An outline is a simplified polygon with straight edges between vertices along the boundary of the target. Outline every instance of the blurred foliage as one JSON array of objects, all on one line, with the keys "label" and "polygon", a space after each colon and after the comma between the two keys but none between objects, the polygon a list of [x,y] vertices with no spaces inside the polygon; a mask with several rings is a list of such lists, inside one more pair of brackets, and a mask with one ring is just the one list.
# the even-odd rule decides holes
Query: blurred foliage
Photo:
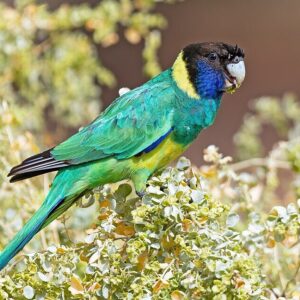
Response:
[{"label": "blurred foliage", "polygon": [[[13,184],[9,183],[7,175],[12,166],[17,164],[24,159],[29,156],[40,151],[38,146],[36,140],[30,132],[23,129],[21,121],[23,118],[19,116],[19,110],[15,108],[10,107],[7,102],[0,103],[0,202],[0,246],[2,247],[9,242],[12,236],[16,234],[39,207],[41,199],[45,198],[54,175],[49,174]],[[55,221],[38,235],[29,246],[24,249],[28,251],[35,251],[42,248],[47,248],[49,244],[53,243],[58,244],[62,243],[66,244],[71,243],[70,239],[75,243],[84,237],[83,228],[89,228],[93,219],[97,217],[94,207],[83,210],[75,207],[71,209],[72,218],[61,217],[59,222]],[[88,202],[88,197],[83,199],[80,204],[84,207]],[[68,231],[65,227],[65,223],[68,223]],[[77,231],[79,227],[82,231]]]},{"label": "blurred foliage", "polygon": [[[282,99],[263,97],[254,101],[253,112],[245,117],[242,127],[235,138],[240,160],[232,164],[231,157],[223,157],[213,145],[204,152],[205,165],[198,169],[191,166],[188,160],[181,158],[175,168],[167,168],[150,179],[144,199],[136,198],[129,183],[105,186],[88,195],[62,217],[51,224],[37,235],[2,273],[0,280],[0,299],[7,299],[193,299],[300,299],[300,293],[300,119],[300,106],[294,96],[287,94]],[[84,4],[72,6],[63,5],[51,11],[48,7],[31,0],[14,1],[14,8],[0,2],[1,19],[0,24],[0,142],[0,245],[2,249],[40,205],[48,190],[52,174],[9,185],[6,175],[10,168],[28,156],[39,151],[38,145],[51,139],[48,129],[62,129],[77,126],[91,120],[100,110],[101,85],[112,86],[116,81],[114,75],[101,62],[97,47],[109,47],[118,43],[121,33],[132,45],[144,41],[143,57],[147,74],[151,76],[161,71],[156,56],[160,43],[160,30],[167,24],[163,16],[153,13],[157,0],[103,0],[93,7]],[[269,153],[265,153],[262,142],[265,126],[272,127],[281,139]],[[41,132],[46,132],[46,140],[42,141]],[[38,143],[30,132],[37,134]]]},{"label": "blurred foliage", "polygon": [[252,157],[260,156],[265,154],[264,144],[263,141],[264,137],[263,135],[265,127],[273,128],[280,139],[298,140],[300,135],[300,104],[295,95],[289,93],[284,95],[282,99],[274,97],[261,97],[252,102],[251,108],[253,112],[246,115],[239,131],[235,137],[235,142],[238,152],[238,157],[241,159],[246,159]]},{"label": "blurred foliage", "polygon": [[71,5],[64,4],[53,10],[49,10],[46,4],[40,4],[33,0],[15,0],[12,7],[0,2],[0,44],[0,99],[6,101],[22,115],[23,128],[39,133],[46,132],[46,143],[50,144],[52,136],[49,132],[61,133],[63,129],[77,127],[93,119],[100,111],[101,86],[105,85],[110,87],[114,85],[116,80],[112,72],[103,65],[97,49],[101,47],[109,47],[118,43],[122,33],[130,44],[136,44],[144,40],[145,48],[143,52],[146,74],[151,77],[160,71],[156,55],[157,50],[160,45],[160,30],[166,26],[166,19],[159,14],[152,12],[158,2],[154,0],[105,0],[92,7],[87,4]]},{"label": "blurred foliage", "polygon": [[14,187],[8,182],[7,175],[11,166],[17,164],[24,156],[29,155],[38,151],[38,147],[35,142],[34,137],[27,131],[20,132],[16,129],[21,127],[20,126],[18,115],[18,110],[12,111],[7,102],[2,102],[0,106],[0,173],[1,195],[1,212],[0,223],[1,237],[0,242],[1,248],[8,242],[12,235],[16,233],[22,226],[25,219],[26,221],[39,205],[40,199],[44,197],[49,187],[43,185],[48,181],[48,175],[43,178],[38,178],[32,181],[25,181]]},{"label": "blurred foliage", "polygon": [[[203,154],[206,164],[198,168],[192,167],[187,159],[181,158],[175,168],[168,168],[153,176],[148,182],[147,192],[143,199],[137,198],[128,183],[103,186],[79,201],[80,206],[89,208],[73,208],[59,221],[55,221],[38,235],[2,274],[0,282],[0,294],[3,299],[169,299],[299,299],[300,295],[300,186],[299,139],[297,122],[291,122],[291,114],[280,108],[280,123],[288,125],[280,134],[287,139],[275,144],[272,150],[264,157],[255,157],[235,162],[229,157],[223,157],[215,146],[208,147]],[[18,118],[18,110],[12,109],[6,103],[2,103],[1,110],[0,150],[1,158],[1,179],[0,244],[2,248],[39,205],[38,201],[43,198],[50,180],[47,176],[10,185],[4,177],[9,168],[22,156],[35,151],[36,144],[30,133],[21,134]],[[287,95],[283,101],[273,100],[269,102],[262,98],[256,102],[256,107],[265,107],[266,114],[270,109],[287,101],[295,111],[299,105]],[[253,113],[252,118],[263,118],[260,110]],[[62,225],[67,220],[67,226]],[[25,252],[35,252],[29,255]],[[8,148],[12,149],[8,155]]]}]

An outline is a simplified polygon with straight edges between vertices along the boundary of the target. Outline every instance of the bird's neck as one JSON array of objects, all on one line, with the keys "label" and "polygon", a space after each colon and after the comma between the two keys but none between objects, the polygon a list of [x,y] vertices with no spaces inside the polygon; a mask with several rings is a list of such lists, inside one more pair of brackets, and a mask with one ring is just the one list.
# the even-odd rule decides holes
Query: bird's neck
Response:
[{"label": "bird's neck", "polygon": [[199,64],[198,69],[198,74],[193,85],[191,81],[186,63],[183,58],[183,54],[181,51],[170,71],[171,78],[172,77],[178,101],[178,109],[176,112],[175,120],[174,137],[177,142],[184,144],[189,144],[197,137],[201,130],[213,124],[221,102],[222,93],[217,92],[222,84],[222,78],[216,73],[211,74],[212,70],[205,65]]},{"label": "bird's neck", "polygon": [[192,142],[198,135],[201,131],[201,130],[210,126],[213,124],[219,108],[221,102],[221,98],[216,99],[201,99],[201,101],[191,101],[191,100],[184,104],[182,103],[181,107],[177,111],[174,117],[175,124],[174,132],[176,139],[179,143],[188,144]]},{"label": "bird's neck", "polygon": [[194,99],[200,99],[200,97],[190,79],[186,64],[183,58],[183,52],[180,52],[172,67],[172,77],[178,87],[191,98]]}]

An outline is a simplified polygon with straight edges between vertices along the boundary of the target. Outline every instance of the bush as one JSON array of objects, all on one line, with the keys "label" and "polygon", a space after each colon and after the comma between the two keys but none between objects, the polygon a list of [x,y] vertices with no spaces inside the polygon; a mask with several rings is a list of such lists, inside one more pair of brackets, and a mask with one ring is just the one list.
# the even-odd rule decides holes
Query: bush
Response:
[{"label": "bush", "polygon": [[[128,183],[105,186],[84,197],[60,219],[55,221],[37,235],[2,273],[0,284],[0,299],[201,299],[299,299],[300,265],[299,255],[300,211],[300,106],[294,96],[287,94],[282,99],[263,97],[254,102],[252,113],[246,116],[240,131],[235,136],[239,161],[233,163],[230,157],[223,157],[215,146],[208,147],[204,154],[205,164],[199,168],[191,167],[189,160],[181,158],[175,168],[168,168],[154,175],[149,181],[146,195],[141,199],[137,198]],[[151,76],[160,71],[156,58],[156,52],[160,42],[159,30],[165,26],[165,19],[152,11],[157,1],[104,0],[91,9],[88,5],[61,6],[51,11],[45,6],[32,1],[20,0],[12,7],[0,3],[0,37],[3,46],[0,50],[0,72],[1,76],[0,97],[0,188],[1,192],[0,229],[0,247],[3,248],[40,205],[48,190],[53,175],[47,175],[13,185],[9,185],[6,175],[10,168],[28,156],[39,151],[39,145],[54,139],[48,128],[53,130],[58,122],[65,129],[82,124],[98,113],[101,85],[112,85],[115,81],[113,74],[103,66],[97,52],[97,46],[107,47],[118,42],[120,32],[117,28],[122,25],[125,38],[131,43],[145,42],[143,53],[147,73]],[[261,137],[266,126],[274,128],[281,140],[268,153],[264,148]]]},{"label": "bush", "polygon": [[[96,117],[100,110],[100,102],[101,86],[113,86],[117,80],[111,71],[102,64],[98,50],[99,46],[106,48],[118,43],[119,36],[123,34],[129,43],[136,44],[144,40],[145,47],[143,53],[146,74],[151,77],[161,71],[157,62],[156,52],[160,44],[160,30],[166,26],[166,21],[163,16],[153,12],[156,1],[105,0],[91,8],[88,4],[70,5],[64,4],[53,10],[49,10],[46,4],[42,5],[33,0],[16,0],[13,7],[0,2],[0,39],[1,43],[0,54],[0,99],[8,102],[23,118],[22,123],[24,128],[38,133],[44,132],[45,140],[50,144],[53,138],[53,131],[57,135],[64,129],[76,128]],[[28,110],[34,117],[28,119]]]},{"label": "bush", "polygon": [[[128,183],[107,186],[96,190],[81,201],[81,206],[92,205],[92,209],[75,208],[67,213],[73,215],[68,220],[68,234],[59,221],[55,221],[32,241],[27,247],[35,253],[28,255],[20,254],[12,265],[5,269],[0,283],[2,299],[29,299],[139,299],[267,299],[276,299],[280,296],[296,300],[299,296],[299,262],[300,204],[297,200],[299,189],[299,137],[290,135],[290,140],[276,144],[271,152],[264,158],[252,158],[234,163],[230,157],[223,157],[215,146],[208,147],[203,154],[206,164],[199,169],[192,167],[187,159],[181,158],[175,168],[168,168],[157,174],[149,180],[146,195],[141,199],[137,198]],[[31,196],[41,196],[44,192],[41,178],[31,183],[19,183],[24,186],[12,187],[3,182],[1,190],[5,200],[18,199],[24,201],[21,209],[16,205],[14,215],[22,216],[15,225],[11,216],[11,201],[1,212],[1,244],[6,244],[12,233],[22,226],[22,218],[26,219],[33,213]],[[1,114],[3,127],[1,139],[19,145],[13,141],[13,132],[17,131],[12,122],[15,118],[5,104]],[[96,213],[98,221],[94,224],[85,223],[86,236],[82,235],[83,231],[77,225]],[[20,139],[24,143],[33,140],[29,135]],[[296,122],[289,131],[294,132],[298,126]],[[4,137],[9,132],[10,139]]]},{"label": "bush", "polygon": [[51,247],[44,252],[28,256],[19,268],[22,272],[14,272],[2,282],[3,297],[9,295],[15,299],[23,294],[26,298],[31,299],[30,293],[40,298],[58,299],[63,295],[68,299],[88,299],[93,295],[104,299],[199,299],[199,297],[209,299],[222,299],[224,294],[230,298],[242,299],[259,298],[264,292],[265,284],[262,280],[260,267],[254,258],[249,256],[243,244],[243,236],[237,231],[238,215],[230,212],[229,206],[214,199],[206,189],[206,180],[195,174],[188,166],[189,162],[181,158],[178,169],[169,168],[150,180],[147,192],[142,201],[131,195],[131,186],[123,183],[114,191],[107,187],[100,192],[100,201],[99,224],[93,229],[89,230],[84,242],[70,247]]}]

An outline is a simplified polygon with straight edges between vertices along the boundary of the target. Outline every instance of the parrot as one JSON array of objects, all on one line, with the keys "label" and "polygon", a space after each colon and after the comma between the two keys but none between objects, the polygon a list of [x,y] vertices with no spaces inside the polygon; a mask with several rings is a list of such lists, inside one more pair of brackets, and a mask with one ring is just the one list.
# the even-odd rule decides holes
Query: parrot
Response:
[{"label": "parrot", "polygon": [[9,243],[0,254],[0,271],[4,268],[10,261],[37,233],[62,214],[84,195],[91,192],[94,188],[109,183],[115,183],[126,179],[132,181],[136,194],[140,197],[144,196],[148,178],[154,173],[162,169],[182,154],[191,144],[202,130],[213,124],[221,103],[222,95],[227,92],[231,93],[240,87],[245,77],[244,51],[236,45],[232,45],[221,42],[206,42],[191,44],[183,48],[179,53],[172,66],[138,87],[128,91],[117,98],[91,123],[55,147],[25,159],[22,163],[12,168],[8,175],[11,182],[22,180],[53,171],[58,171],[50,187],[48,194],[38,210]]}]

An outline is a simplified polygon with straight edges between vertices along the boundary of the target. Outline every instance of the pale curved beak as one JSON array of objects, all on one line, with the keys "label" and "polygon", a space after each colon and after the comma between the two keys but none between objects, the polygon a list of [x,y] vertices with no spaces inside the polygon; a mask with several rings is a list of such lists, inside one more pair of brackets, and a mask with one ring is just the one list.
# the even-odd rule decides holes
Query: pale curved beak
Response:
[{"label": "pale curved beak", "polygon": [[239,87],[240,87],[245,78],[246,73],[244,60],[242,59],[240,59],[240,61],[236,63],[229,63],[226,67],[228,74],[226,74],[225,83],[225,87],[227,91],[232,91]]}]

